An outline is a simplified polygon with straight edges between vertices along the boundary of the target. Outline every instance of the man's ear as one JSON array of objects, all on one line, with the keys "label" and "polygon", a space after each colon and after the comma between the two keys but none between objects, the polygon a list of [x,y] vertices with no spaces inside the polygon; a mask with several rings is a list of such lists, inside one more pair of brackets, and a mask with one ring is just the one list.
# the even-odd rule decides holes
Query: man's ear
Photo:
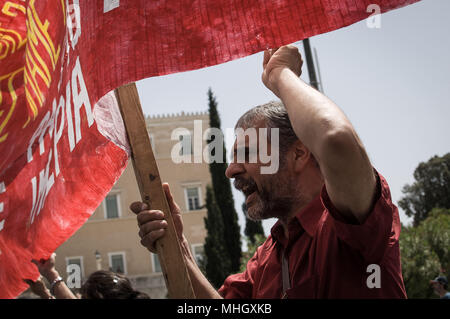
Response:
[{"label": "man's ear", "polygon": [[294,143],[291,149],[292,155],[293,157],[294,169],[296,172],[300,172],[304,169],[308,162],[311,156],[311,152],[306,148],[302,142],[298,140],[298,141],[294,142]]}]

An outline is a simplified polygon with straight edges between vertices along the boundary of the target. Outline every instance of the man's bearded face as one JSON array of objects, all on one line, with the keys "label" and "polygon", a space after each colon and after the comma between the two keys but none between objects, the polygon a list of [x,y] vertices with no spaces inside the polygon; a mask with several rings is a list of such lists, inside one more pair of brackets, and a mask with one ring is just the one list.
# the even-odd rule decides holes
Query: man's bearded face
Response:
[{"label": "man's bearded face", "polygon": [[292,210],[295,196],[291,180],[286,172],[287,167],[280,167],[279,171],[275,174],[259,174],[257,177],[259,182],[257,183],[252,177],[246,178],[239,176],[235,176],[234,186],[243,192],[246,198],[246,205],[249,218],[253,220],[260,220],[274,217],[279,218],[285,216]]}]

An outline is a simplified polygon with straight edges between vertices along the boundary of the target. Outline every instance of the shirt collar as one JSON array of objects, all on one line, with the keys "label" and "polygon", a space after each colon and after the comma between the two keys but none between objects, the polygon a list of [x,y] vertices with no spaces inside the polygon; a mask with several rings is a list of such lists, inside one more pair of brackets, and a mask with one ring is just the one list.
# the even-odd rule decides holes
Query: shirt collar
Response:
[{"label": "shirt collar", "polygon": [[[290,231],[293,227],[293,223],[298,223],[302,226],[297,228],[303,228],[308,234],[310,237],[314,237],[320,220],[324,212],[324,208],[322,203],[320,194],[319,194],[296,214],[295,218],[289,223],[288,228]],[[284,232],[280,221],[278,220],[274,225],[271,230],[271,234],[274,239],[279,240],[282,235],[284,238]]]},{"label": "shirt collar", "polygon": [[322,203],[320,194],[318,194],[312,201],[296,215],[297,219],[308,234],[312,237],[314,237],[320,220],[324,212],[324,208]]}]

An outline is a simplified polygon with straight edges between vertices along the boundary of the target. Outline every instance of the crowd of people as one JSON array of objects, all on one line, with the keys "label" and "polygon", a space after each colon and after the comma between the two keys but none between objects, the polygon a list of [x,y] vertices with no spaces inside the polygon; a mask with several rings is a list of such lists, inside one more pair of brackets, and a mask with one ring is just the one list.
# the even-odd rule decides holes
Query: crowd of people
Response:
[{"label": "crowd of people", "polygon": [[[40,277],[35,281],[24,279],[29,285],[32,292],[43,299],[150,299],[149,295],[143,292],[134,289],[129,279],[124,275],[110,271],[100,270],[92,273],[81,287],[79,293],[73,293],[68,287],[58,272],[55,267],[55,261],[56,255],[54,252],[49,259],[38,261],[34,260],[31,262],[35,263],[40,273]],[[49,283],[50,288],[47,288],[44,279]]]}]

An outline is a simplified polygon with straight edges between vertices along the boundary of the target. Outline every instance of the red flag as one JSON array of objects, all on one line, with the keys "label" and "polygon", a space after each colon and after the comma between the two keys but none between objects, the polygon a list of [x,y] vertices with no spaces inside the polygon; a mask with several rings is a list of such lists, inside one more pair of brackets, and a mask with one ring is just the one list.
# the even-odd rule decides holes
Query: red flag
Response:
[{"label": "red flag", "polygon": [[419,1],[415,0],[187,0],[180,1],[112,0],[97,1],[81,0],[26,1],[17,0],[0,0],[0,278],[0,298],[12,298],[27,288],[22,278],[37,279],[38,272],[30,260],[46,258],[81,226],[104,198],[125,167],[128,158],[121,120],[118,116],[114,95],[107,95],[101,102],[96,102],[108,92],[123,84],[149,77],[211,66],[343,27],[366,18],[373,13],[367,7],[376,3],[383,12]]}]

